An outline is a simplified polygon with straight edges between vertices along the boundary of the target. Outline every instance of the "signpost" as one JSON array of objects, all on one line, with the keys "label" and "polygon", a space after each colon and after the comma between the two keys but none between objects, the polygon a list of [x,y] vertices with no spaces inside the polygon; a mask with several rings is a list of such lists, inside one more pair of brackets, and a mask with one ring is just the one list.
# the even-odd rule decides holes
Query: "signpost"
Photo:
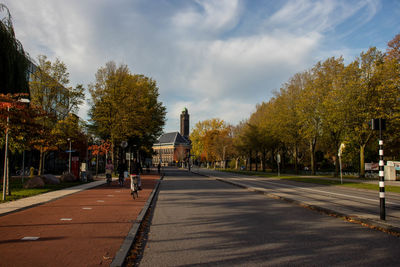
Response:
[{"label": "signpost", "polygon": [[380,119],[372,119],[371,123],[372,129],[373,130],[379,130],[379,187],[380,209],[380,219],[384,221],[386,216],[385,211],[385,197],[384,176],[384,159],[383,157],[384,153],[383,148],[382,131],[387,129],[386,128],[386,120],[384,119],[378,118]]},{"label": "signpost", "polygon": [[338,155],[339,159],[340,173],[341,180],[341,184],[343,184],[342,173],[342,165],[341,158],[343,151],[344,147],[345,149],[345,144],[343,143],[342,142],[339,148]]}]

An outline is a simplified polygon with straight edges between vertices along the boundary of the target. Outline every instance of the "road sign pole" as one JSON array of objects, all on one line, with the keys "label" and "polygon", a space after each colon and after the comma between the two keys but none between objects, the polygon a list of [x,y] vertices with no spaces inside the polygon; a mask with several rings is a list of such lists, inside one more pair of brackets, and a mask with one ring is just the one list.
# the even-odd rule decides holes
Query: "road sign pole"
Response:
[{"label": "road sign pole", "polygon": [[383,149],[382,130],[382,122],[380,118],[379,121],[379,188],[380,208],[380,218],[381,220],[385,220],[386,215],[385,208],[385,196],[384,177],[384,161],[383,157],[384,153]]}]

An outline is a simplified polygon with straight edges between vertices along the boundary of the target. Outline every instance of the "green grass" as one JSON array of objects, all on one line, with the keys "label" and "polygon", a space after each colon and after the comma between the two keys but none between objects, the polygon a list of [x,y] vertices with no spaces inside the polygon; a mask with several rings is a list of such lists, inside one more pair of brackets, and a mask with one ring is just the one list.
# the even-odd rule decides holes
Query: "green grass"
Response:
[{"label": "green grass", "polygon": [[[281,178],[281,179],[285,179],[293,181],[308,183],[319,184],[330,186],[342,186],[361,189],[365,189],[370,190],[379,191],[379,187],[378,184],[361,183],[349,182],[343,182],[343,184],[341,184],[341,182],[337,180],[332,180],[313,178],[290,177],[289,177]],[[386,185],[385,187],[385,191],[388,192],[400,193],[400,187],[398,186],[392,186]]]},{"label": "green grass", "polygon": [[[6,201],[0,200],[0,204],[1,203],[12,201],[19,199],[28,197],[53,191],[62,189],[82,184],[85,182],[74,182],[62,183],[55,185],[46,185],[42,188],[28,189],[23,188],[23,186],[21,178],[12,178],[10,181],[10,188],[11,194],[10,196],[6,196]],[[3,191],[2,183],[0,189],[0,194],[2,194],[2,189]],[[25,181],[30,178],[24,178]]]},{"label": "green grass", "polygon": [[[361,183],[353,182],[344,182],[341,184],[340,180],[336,180],[320,178],[307,178],[299,176],[293,175],[281,175],[279,179],[282,179],[300,182],[307,183],[319,184],[329,186],[342,186],[361,189],[371,190],[375,191],[379,191],[379,187],[378,184]],[[251,171],[224,170],[220,170],[222,171],[241,174],[248,175],[271,178],[278,178],[276,174]],[[400,193],[400,186],[391,186],[385,185],[385,191],[388,192]],[[321,177],[332,178],[331,176],[323,176]],[[372,180],[370,179],[365,179],[355,178],[362,180]]]}]

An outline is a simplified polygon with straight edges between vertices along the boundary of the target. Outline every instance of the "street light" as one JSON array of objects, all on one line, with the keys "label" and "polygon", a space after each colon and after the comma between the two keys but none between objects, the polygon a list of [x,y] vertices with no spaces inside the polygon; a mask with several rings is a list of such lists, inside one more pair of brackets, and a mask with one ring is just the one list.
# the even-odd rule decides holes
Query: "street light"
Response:
[{"label": "street light", "polygon": [[342,171],[342,163],[341,159],[344,148],[345,148],[345,144],[343,143],[341,143],[341,144],[338,151],[339,163],[340,170],[341,184],[343,184],[343,181],[342,176],[343,178]]},{"label": "street light", "polygon": [[[6,190],[8,183],[8,144],[9,120],[9,116],[10,106],[14,103],[10,102],[3,102],[2,104],[5,106],[7,106],[7,120],[6,127],[5,146],[4,166],[3,179],[3,191],[2,200],[5,200],[6,194]],[[21,98],[17,100],[17,102],[24,103],[30,103],[30,100],[25,98]]]}]

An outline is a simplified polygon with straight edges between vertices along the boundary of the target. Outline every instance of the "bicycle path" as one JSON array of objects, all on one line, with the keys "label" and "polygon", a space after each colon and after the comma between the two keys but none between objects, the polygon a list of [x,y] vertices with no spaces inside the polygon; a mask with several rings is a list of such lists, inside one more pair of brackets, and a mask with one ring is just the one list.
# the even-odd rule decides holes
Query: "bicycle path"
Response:
[{"label": "bicycle path", "polygon": [[87,184],[87,188],[79,186],[68,190],[60,190],[53,195],[45,194],[40,198],[30,199],[24,208],[22,202],[12,204],[20,211],[11,212],[3,208],[3,214],[0,218],[0,255],[1,261],[0,266],[89,266],[110,265],[125,240],[137,217],[145,205],[159,178],[159,175],[143,175],[142,180],[142,188],[137,199],[133,200],[130,194],[130,182],[128,178],[125,182],[124,187],[119,187],[116,180],[109,186],[100,181]]}]

